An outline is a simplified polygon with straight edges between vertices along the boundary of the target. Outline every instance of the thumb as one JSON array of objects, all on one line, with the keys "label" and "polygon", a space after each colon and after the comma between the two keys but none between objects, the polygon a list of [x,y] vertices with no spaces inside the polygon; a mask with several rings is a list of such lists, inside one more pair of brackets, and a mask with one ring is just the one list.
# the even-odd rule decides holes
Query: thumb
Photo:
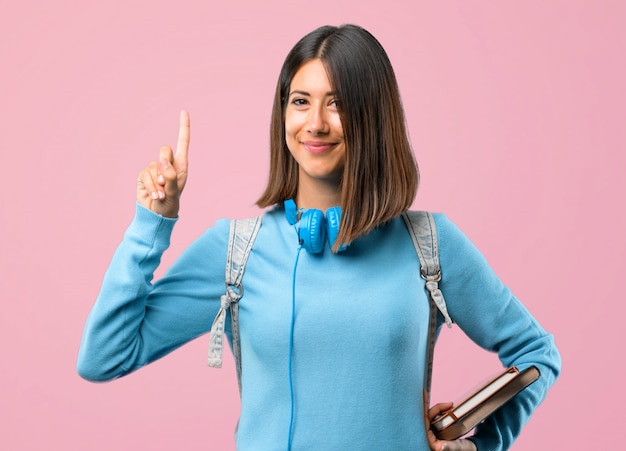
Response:
[{"label": "thumb", "polygon": [[457,440],[442,442],[441,451],[476,451],[477,449],[475,445],[471,440],[463,439],[457,439]]}]

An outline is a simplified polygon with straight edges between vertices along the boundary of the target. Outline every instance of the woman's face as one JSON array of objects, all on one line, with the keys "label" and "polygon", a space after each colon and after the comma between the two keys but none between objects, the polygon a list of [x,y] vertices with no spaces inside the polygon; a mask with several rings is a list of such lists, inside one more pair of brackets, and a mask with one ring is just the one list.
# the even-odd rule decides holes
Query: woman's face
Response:
[{"label": "woman's face", "polygon": [[287,146],[298,164],[300,185],[312,183],[321,183],[339,185],[344,168],[346,151],[342,126],[337,108],[338,100],[332,90],[325,68],[319,59],[314,59],[302,65],[292,79],[285,116],[285,129]]}]

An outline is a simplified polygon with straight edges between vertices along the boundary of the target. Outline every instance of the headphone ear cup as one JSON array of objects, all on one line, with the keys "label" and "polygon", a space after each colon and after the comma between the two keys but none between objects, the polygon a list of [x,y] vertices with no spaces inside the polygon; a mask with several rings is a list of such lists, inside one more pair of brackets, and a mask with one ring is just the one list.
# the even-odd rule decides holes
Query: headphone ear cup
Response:
[{"label": "headphone ear cup", "polygon": [[[329,244],[331,248],[334,246],[336,240],[339,233],[341,217],[342,211],[340,206],[332,207],[326,211],[326,221],[327,233]],[[348,246],[343,244],[341,244],[338,250],[340,252],[346,250]]]},{"label": "headphone ear cup", "polygon": [[299,237],[303,244],[303,247],[310,253],[316,254],[322,251],[325,243],[326,235],[326,230],[324,214],[321,210],[311,209],[302,213],[300,220]]},{"label": "headphone ear cup", "polygon": [[341,211],[340,207],[332,207],[326,211],[326,219],[327,233],[329,244],[331,248],[333,247],[337,238],[339,231],[340,221],[341,215]]}]

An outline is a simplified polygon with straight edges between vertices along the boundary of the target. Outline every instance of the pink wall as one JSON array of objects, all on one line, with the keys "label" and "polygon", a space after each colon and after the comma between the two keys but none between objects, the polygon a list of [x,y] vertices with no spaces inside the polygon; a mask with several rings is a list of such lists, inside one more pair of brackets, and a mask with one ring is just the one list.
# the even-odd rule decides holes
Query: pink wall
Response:
[{"label": "pink wall", "polygon": [[[179,108],[189,109],[192,117],[191,174],[168,262],[217,217],[250,215],[266,176],[269,108],[279,67],[288,49],[305,33],[322,24],[359,23],[372,31],[386,47],[397,71],[416,154],[424,177],[415,207],[445,212],[469,234],[508,284],[557,338],[564,360],[564,373],[513,449],[601,449],[620,428],[614,408],[623,405],[623,294],[617,288],[626,266],[624,179],[626,134],[624,125],[626,37],[623,2],[566,0],[511,2],[319,0],[315,2],[279,1],[181,2],[110,0],[105,2],[29,1],[3,4],[0,34],[0,142],[2,146],[0,220],[0,448],[15,450],[233,449],[232,434],[239,406],[231,361],[220,371],[205,368],[207,338],[203,337],[139,373],[111,384],[95,385],[82,381],[73,370],[82,327],[110,257],[133,213],[135,174],[165,143],[175,143]],[[479,351],[457,331],[444,331],[436,360],[434,398],[449,399],[470,387],[458,374],[479,378],[496,366],[495,357]]]}]

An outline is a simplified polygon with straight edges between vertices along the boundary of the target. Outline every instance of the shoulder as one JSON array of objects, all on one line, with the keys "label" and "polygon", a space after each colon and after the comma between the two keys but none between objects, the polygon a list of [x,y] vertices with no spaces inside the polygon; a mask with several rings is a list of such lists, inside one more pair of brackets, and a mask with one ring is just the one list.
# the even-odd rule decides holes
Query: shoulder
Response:
[{"label": "shoulder", "polygon": [[260,220],[262,222],[271,221],[275,221],[281,218],[285,218],[285,208],[281,205],[275,205],[261,211],[260,210],[258,215],[252,216],[239,217],[228,219],[224,219],[227,223],[238,222],[251,222],[256,220]]},{"label": "shoulder", "polygon": [[247,241],[252,239],[256,243],[258,234],[264,237],[263,241],[279,232],[286,222],[284,219],[284,208],[281,206],[275,206],[262,212],[258,216],[253,216],[219,221],[219,228],[228,241],[231,231],[235,240],[242,240]]},{"label": "shoulder", "polygon": [[440,243],[442,241],[448,244],[457,245],[465,243],[469,241],[469,239],[466,234],[462,231],[456,223],[449,218],[446,214],[437,212],[439,213],[432,213]]},{"label": "shoulder", "polygon": [[449,219],[447,215],[443,213],[437,212],[411,210],[406,212],[406,214],[410,220],[420,227],[423,233],[434,232],[441,243],[442,240],[448,243],[464,242],[469,239],[467,237],[453,221]]},{"label": "shoulder", "polygon": [[472,261],[481,260],[483,257],[465,233],[445,213],[438,212],[410,211],[408,213],[409,217],[413,217],[417,223],[419,228],[418,233],[427,234],[430,232],[434,234],[436,238],[441,262],[442,266],[448,266],[452,265],[457,266]]},{"label": "shoulder", "polygon": [[233,224],[247,224],[249,225],[256,222],[263,224],[276,221],[276,217],[282,212],[284,216],[284,208],[276,206],[268,210],[262,212],[258,215],[254,216],[231,218],[223,218],[217,219],[213,225],[208,227],[200,238],[206,237],[212,239],[219,237],[226,242]]},{"label": "shoulder", "polygon": [[471,276],[482,279],[486,284],[486,280],[495,281],[495,275],[487,260],[483,254],[472,241],[461,229],[457,224],[442,213],[434,213],[433,216],[437,231],[439,252],[442,270],[449,276],[463,280]]}]

